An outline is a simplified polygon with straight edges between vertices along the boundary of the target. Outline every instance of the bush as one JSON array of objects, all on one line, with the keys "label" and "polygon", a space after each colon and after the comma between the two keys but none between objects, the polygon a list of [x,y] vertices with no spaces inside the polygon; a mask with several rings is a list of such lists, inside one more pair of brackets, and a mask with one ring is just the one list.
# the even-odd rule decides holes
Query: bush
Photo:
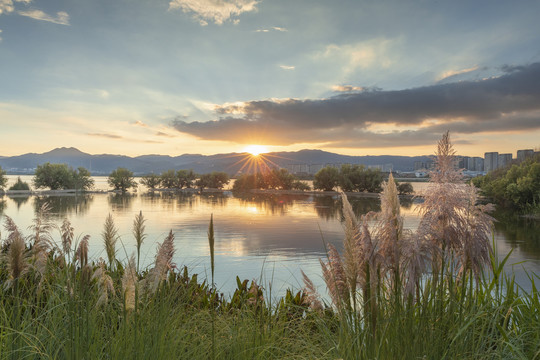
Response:
[{"label": "bush", "polygon": [[408,182],[403,183],[397,184],[397,190],[400,196],[401,195],[409,195],[414,193],[414,190],[412,184]]},{"label": "bush", "polygon": [[23,182],[20,177],[18,177],[17,182],[10,187],[9,190],[30,190],[30,188],[27,182]]}]

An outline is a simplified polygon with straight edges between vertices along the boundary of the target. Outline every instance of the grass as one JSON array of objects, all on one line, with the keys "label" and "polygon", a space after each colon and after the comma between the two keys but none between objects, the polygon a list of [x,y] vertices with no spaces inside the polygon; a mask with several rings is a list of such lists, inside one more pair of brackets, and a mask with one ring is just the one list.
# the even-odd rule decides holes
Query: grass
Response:
[{"label": "grass", "polygon": [[37,213],[29,236],[25,237],[10,218],[6,216],[4,240],[0,239],[0,359],[310,359],[540,359],[540,299],[536,283],[538,275],[530,274],[530,291],[523,291],[503,269],[509,254],[501,262],[488,237],[491,220],[484,212],[487,208],[476,204],[474,189],[461,186],[458,172],[452,169],[452,148],[447,135],[439,145],[438,171],[432,176],[431,193],[426,194],[419,228],[414,232],[403,228],[395,182],[390,178],[381,195],[381,213],[357,219],[343,194],[343,207],[345,230],[343,255],[329,245],[327,262],[320,261],[332,303],[322,303],[309,278],[304,275],[306,287],[299,291],[288,290],[279,300],[265,299],[263,288],[253,281],[237,279],[237,289],[230,297],[217,292],[214,280],[214,233],[212,216],[208,230],[212,278],[204,281],[173,263],[174,235],[171,231],[157,248],[155,262],[149,269],[139,269],[140,246],[145,239],[143,214],[139,212],[132,226],[137,248],[126,264],[116,260],[116,230],[112,216],[107,217],[103,233],[108,261],[88,262],[88,237],[73,243],[74,230],[67,220],[62,224],[58,241],[51,235],[55,227],[47,219],[46,206]]}]

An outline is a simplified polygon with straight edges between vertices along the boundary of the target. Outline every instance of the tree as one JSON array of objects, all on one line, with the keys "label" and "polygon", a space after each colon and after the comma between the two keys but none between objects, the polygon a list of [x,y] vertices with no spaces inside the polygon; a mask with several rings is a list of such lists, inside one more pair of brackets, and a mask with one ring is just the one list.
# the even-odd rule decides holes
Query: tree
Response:
[{"label": "tree", "polygon": [[68,184],[72,183],[72,175],[69,168],[66,164],[52,164],[48,162],[42,165],[38,165],[33,179],[33,183],[35,188],[50,188],[51,190],[66,189]]},{"label": "tree", "polygon": [[291,188],[294,190],[307,191],[311,190],[311,187],[306,183],[300,180],[295,180],[293,183]]},{"label": "tree", "polygon": [[42,165],[38,165],[33,180],[34,186],[37,188],[50,188],[51,190],[66,189],[73,189],[88,190],[92,188],[94,184],[94,181],[91,177],[90,173],[87,169],[80,167],[76,170],[70,167],[66,164],[52,164],[48,162]]},{"label": "tree", "polygon": [[131,188],[136,188],[138,183],[134,180],[133,173],[127,169],[119,167],[110,174],[108,178],[108,184],[116,190],[120,190],[123,192],[125,192]]},{"label": "tree", "polygon": [[205,174],[201,175],[199,179],[195,183],[196,186],[201,189],[208,188],[213,188],[222,189],[225,185],[229,183],[230,180],[228,174],[224,172],[211,172],[213,173]]},{"label": "tree", "polygon": [[5,175],[6,175],[6,173],[0,166],[0,190],[2,190],[6,187],[8,179],[7,178]]},{"label": "tree", "polygon": [[320,189],[326,191],[333,191],[338,184],[339,176],[339,172],[336,168],[328,166],[318,171],[315,175],[313,184],[315,189]]},{"label": "tree", "polygon": [[197,178],[197,174],[194,173],[193,170],[186,170],[182,169],[184,170],[178,170],[176,173],[176,186],[178,189],[187,188],[191,188],[195,179]]},{"label": "tree", "polygon": [[161,183],[164,188],[171,189],[175,187],[176,187],[176,174],[175,170],[171,169],[164,172],[160,175],[161,179]]},{"label": "tree", "polygon": [[91,190],[94,186],[94,181],[91,177],[90,173],[87,169],[83,167],[79,167],[76,171],[72,169],[72,184],[74,189],[81,190]]},{"label": "tree", "polygon": [[161,184],[162,180],[160,176],[155,174],[148,174],[150,175],[146,175],[141,178],[140,183],[150,189],[153,190],[159,186]]},{"label": "tree", "polygon": [[414,190],[412,184],[408,182],[404,182],[406,183],[401,183],[397,184],[397,188],[399,195],[409,195],[414,193]]}]

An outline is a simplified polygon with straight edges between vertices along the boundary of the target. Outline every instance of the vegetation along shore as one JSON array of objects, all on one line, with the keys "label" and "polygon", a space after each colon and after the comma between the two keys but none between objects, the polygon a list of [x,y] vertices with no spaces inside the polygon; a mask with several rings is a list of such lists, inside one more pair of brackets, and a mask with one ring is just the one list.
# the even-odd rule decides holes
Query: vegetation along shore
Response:
[{"label": "vegetation along shore", "polygon": [[124,358],[139,359],[251,359],[255,358],[324,359],[540,359],[540,299],[536,285],[537,274],[530,274],[531,291],[524,291],[502,269],[509,256],[500,261],[491,239],[492,219],[488,214],[491,205],[477,205],[477,189],[464,183],[460,170],[455,170],[452,145],[447,132],[438,144],[437,161],[421,206],[421,220],[416,230],[404,229],[399,203],[398,188],[392,177],[381,184],[381,211],[356,218],[347,199],[343,193],[344,236],[342,253],[329,244],[327,258],[320,261],[328,296],[320,296],[310,279],[314,274],[303,274],[304,289],[287,289],[283,295],[271,294],[271,285],[237,278],[237,289],[231,294],[220,294],[214,281],[214,224],[211,215],[207,231],[212,270],[210,279],[202,279],[185,267],[173,262],[175,234],[171,231],[157,246],[154,262],[146,268],[140,267],[141,247],[146,240],[144,215],[140,212],[133,221],[132,234],[136,245],[133,249],[119,246],[117,229],[111,214],[106,219],[102,233],[104,259],[94,260],[88,258],[88,236],[77,236],[68,219],[59,224],[51,222],[46,204],[41,208],[28,231],[21,229],[6,215],[0,239],[0,359]]}]

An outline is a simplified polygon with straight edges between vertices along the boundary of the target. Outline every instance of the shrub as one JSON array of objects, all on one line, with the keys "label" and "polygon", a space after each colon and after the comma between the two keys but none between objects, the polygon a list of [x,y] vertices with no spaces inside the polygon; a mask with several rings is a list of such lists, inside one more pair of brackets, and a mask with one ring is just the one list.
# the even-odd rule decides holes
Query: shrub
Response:
[{"label": "shrub", "polygon": [[123,192],[125,192],[131,188],[136,188],[137,184],[134,179],[133,173],[127,169],[119,167],[110,174],[108,178],[108,184],[116,190],[120,190]]},{"label": "shrub", "polygon": [[23,182],[19,176],[17,180],[9,189],[10,190],[30,190],[30,187],[27,182]]}]

